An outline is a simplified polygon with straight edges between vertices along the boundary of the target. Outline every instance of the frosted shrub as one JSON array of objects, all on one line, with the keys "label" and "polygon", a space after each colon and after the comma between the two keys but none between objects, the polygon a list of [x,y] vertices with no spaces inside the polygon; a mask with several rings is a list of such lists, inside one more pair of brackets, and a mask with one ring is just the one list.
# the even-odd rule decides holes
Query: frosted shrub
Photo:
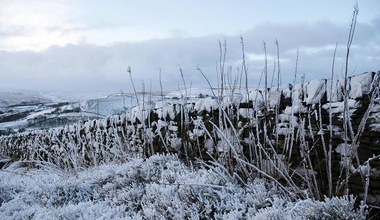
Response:
[{"label": "frosted shrub", "polygon": [[359,220],[362,219],[366,219],[365,205],[361,205],[358,210],[355,210],[354,206],[355,202],[355,199],[353,195],[349,195],[351,196],[344,196],[340,198],[336,197],[331,198],[325,198],[325,202],[317,202],[318,205],[320,205],[318,216],[320,218],[314,218],[317,219],[332,219],[330,220],[337,219],[355,219]]},{"label": "frosted shrub", "polygon": [[276,207],[269,207],[259,210],[259,211],[256,215],[252,216],[254,220],[275,220],[273,219],[279,220],[283,220],[287,219],[287,216],[283,209]]},{"label": "frosted shrub", "polygon": [[329,220],[342,219],[350,219],[354,220],[366,219],[365,206],[361,205],[357,211],[354,206],[355,202],[355,198],[352,196],[345,196],[341,197],[326,198],[324,201],[313,201],[309,199],[296,202],[294,206],[288,208],[289,213],[292,218],[301,219],[324,219]]},{"label": "frosted shrub", "polygon": [[95,192],[97,191],[96,186],[95,187],[88,184],[84,184],[68,182],[69,183],[63,182],[64,183],[52,187],[49,191],[37,191],[35,196],[41,201],[42,205],[46,206],[46,205],[50,206],[57,207],[63,206],[69,204],[78,204],[78,203],[92,200]]},{"label": "frosted shrub", "polygon": [[153,155],[140,167],[138,169],[140,173],[139,174],[142,179],[147,182],[157,182],[161,180],[166,180],[172,183],[172,179],[180,173],[187,169],[185,167],[182,163],[180,163],[177,157],[172,155],[168,156],[157,155]]},{"label": "frosted shrub", "polygon": [[267,184],[264,180],[260,179],[255,179],[255,180],[247,185],[246,190],[248,202],[253,205],[256,209],[260,209],[272,204],[270,203],[273,201],[273,197],[278,191],[277,192],[273,186],[272,190],[268,190],[268,187],[265,185]]},{"label": "frosted shrub", "polygon": [[89,169],[80,171],[75,174],[69,173],[60,173],[52,169],[20,168],[0,171],[0,219],[293,219],[365,219],[364,209],[354,210],[354,197],[333,198],[318,202],[308,199],[295,201],[280,193],[276,187],[265,180],[257,179],[242,185],[219,167],[197,168],[191,168],[183,164],[176,156],[155,155],[145,160],[141,159],[130,159],[127,163],[103,165]]},{"label": "frosted shrub", "polygon": [[17,193],[21,191],[20,190],[17,186],[1,186],[0,191],[0,205],[9,201],[12,200]]}]

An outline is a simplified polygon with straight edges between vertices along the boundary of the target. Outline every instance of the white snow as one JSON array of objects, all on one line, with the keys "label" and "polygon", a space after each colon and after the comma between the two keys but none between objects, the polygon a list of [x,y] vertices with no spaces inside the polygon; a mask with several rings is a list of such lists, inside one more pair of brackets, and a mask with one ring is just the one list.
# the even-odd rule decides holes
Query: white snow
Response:
[{"label": "white snow", "polygon": [[295,116],[290,114],[279,114],[278,118],[280,122],[290,122],[297,123],[298,121],[298,117]]},{"label": "white snow", "polygon": [[[283,94],[284,98],[291,98],[291,95],[290,84],[286,85],[286,86],[284,85],[280,86],[280,91],[282,91],[282,96]],[[278,89],[276,88],[270,88],[273,89]]]},{"label": "white snow", "polygon": [[249,100],[253,102],[253,105],[256,107],[254,108],[259,108],[259,109],[263,107],[265,103],[264,102],[264,92],[262,90],[256,89],[255,90],[250,92],[249,96]]},{"label": "white snow", "polygon": [[363,74],[351,77],[350,78],[350,85],[349,98],[354,99],[359,98],[370,93],[371,88],[373,79],[373,73],[365,73]]},{"label": "white snow", "polygon": [[311,80],[306,86],[306,100],[305,98],[306,104],[315,104],[319,103],[323,96],[325,95],[326,91],[326,80]]},{"label": "white snow", "polygon": [[277,105],[278,106],[279,105],[281,97],[281,90],[276,91],[278,90],[276,88],[272,88],[269,92],[268,96],[268,100],[269,108],[275,109]]},{"label": "white snow", "polygon": [[218,108],[218,104],[216,100],[217,99],[215,99],[211,97],[206,97],[208,98],[202,98],[197,100],[195,104],[194,109],[198,111],[202,111],[205,110],[209,112],[212,110],[210,109],[216,109]]},{"label": "white snow", "polygon": [[51,99],[46,98],[42,93],[33,91],[26,91],[8,92],[0,91],[0,108],[2,107],[6,107],[12,105],[16,105],[24,103],[47,103],[51,102]]},{"label": "white snow", "polygon": [[298,104],[299,105],[288,106],[285,108],[284,113],[285,114],[289,115],[301,113],[305,113],[307,112],[307,108],[305,106]]},{"label": "white snow", "polygon": [[335,152],[339,154],[343,157],[346,157],[350,155],[351,153],[351,145],[347,144],[347,145],[344,143],[339,144],[335,149]]},{"label": "white snow", "polygon": [[26,163],[0,170],[0,219],[90,219],[224,219],[286,219],[322,219],[331,216],[344,219],[364,219],[365,215],[361,212],[354,209],[355,197],[347,197],[327,199],[323,201],[303,200],[296,200],[288,198],[275,187],[264,180],[257,178],[244,186],[230,179],[229,175],[218,169],[192,169],[187,167],[174,156],[167,156],[157,155],[145,160],[131,157],[125,164],[106,164],[72,173],[65,172],[45,165],[38,169],[32,167],[44,164]]},{"label": "white snow", "polygon": [[[344,103],[343,101],[341,102],[335,102],[331,103],[331,113],[336,114],[344,111]],[[347,102],[347,105],[350,110],[354,109],[358,107],[359,107],[359,102],[353,99],[349,99]],[[322,109],[323,108],[329,111],[330,107],[330,103],[325,103],[327,104],[322,105]]]}]

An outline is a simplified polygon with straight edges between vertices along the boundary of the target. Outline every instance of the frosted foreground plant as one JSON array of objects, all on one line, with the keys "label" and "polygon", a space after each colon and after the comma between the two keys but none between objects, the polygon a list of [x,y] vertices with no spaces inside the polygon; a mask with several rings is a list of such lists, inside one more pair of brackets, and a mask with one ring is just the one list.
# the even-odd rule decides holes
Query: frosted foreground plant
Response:
[{"label": "frosted foreground plant", "polygon": [[10,167],[0,171],[0,219],[365,219],[365,213],[363,209],[355,210],[353,197],[334,198],[323,201],[304,200],[292,201],[278,191],[276,187],[261,179],[257,179],[243,186],[217,168],[213,169],[202,168],[195,170],[184,165],[175,155],[155,155],[146,160],[135,158],[124,164],[115,164],[103,165],[78,172],[74,174],[43,168],[39,169],[15,168]]}]

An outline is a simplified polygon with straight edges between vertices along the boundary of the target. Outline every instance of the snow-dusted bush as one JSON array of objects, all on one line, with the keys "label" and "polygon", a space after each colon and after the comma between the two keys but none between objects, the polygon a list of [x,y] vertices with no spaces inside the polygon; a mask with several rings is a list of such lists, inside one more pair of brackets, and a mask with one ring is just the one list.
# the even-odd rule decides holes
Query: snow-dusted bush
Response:
[{"label": "snow-dusted bush", "polygon": [[0,219],[365,219],[363,210],[355,211],[354,206],[354,197],[333,198],[322,201],[315,201],[310,199],[293,201],[285,195],[280,193],[275,186],[262,179],[256,179],[243,186],[229,176],[216,168],[206,168],[193,169],[183,164],[176,156],[155,155],[146,160],[135,158],[123,164],[110,164],[91,168],[75,173],[67,173],[45,168],[37,169],[21,168],[0,170]]}]

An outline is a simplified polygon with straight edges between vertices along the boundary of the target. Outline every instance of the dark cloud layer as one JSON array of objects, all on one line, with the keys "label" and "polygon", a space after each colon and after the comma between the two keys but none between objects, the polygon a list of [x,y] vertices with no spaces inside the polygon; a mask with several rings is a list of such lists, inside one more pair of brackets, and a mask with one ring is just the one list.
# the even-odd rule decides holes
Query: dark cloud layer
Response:
[{"label": "dark cloud layer", "polygon": [[[160,39],[134,43],[119,42],[108,46],[97,46],[88,44],[72,45],[64,47],[54,47],[42,52],[0,52],[0,89],[72,90],[77,91],[118,91],[122,89],[129,92],[131,86],[127,72],[127,67],[131,65],[134,81],[140,87],[143,81],[147,89],[152,85],[153,89],[157,89],[159,84],[158,77],[159,68],[161,68],[164,87],[168,89],[176,89],[181,82],[179,67],[183,69],[187,84],[199,85],[206,84],[200,73],[196,71],[197,66],[201,67],[212,82],[216,83],[216,65],[219,58],[218,40],[227,39],[227,64],[233,65],[233,74],[240,66],[242,54],[240,36],[208,35],[210,36],[196,37]],[[270,68],[276,53],[274,40],[278,39],[280,46],[281,67],[283,82],[292,82],[297,49],[299,49],[299,72],[306,75],[306,79],[327,78],[330,74],[332,57],[335,43],[339,41],[336,70],[339,74],[344,61],[345,46],[349,25],[339,26],[327,21],[322,21],[314,24],[301,23],[291,24],[269,23],[263,23],[242,34],[244,39],[247,54],[254,54],[247,61],[249,68],[249,73],[252,84],[258,84],[258,80],[263,68],[264,62],[260,58],[263,54],[263,41],[266,41]],[[358,24],[351,54],[350,70],[355,70],[356,74],[366,71],[376,71],[380,69],[380,19],[376,19],[370,24]]]}]

